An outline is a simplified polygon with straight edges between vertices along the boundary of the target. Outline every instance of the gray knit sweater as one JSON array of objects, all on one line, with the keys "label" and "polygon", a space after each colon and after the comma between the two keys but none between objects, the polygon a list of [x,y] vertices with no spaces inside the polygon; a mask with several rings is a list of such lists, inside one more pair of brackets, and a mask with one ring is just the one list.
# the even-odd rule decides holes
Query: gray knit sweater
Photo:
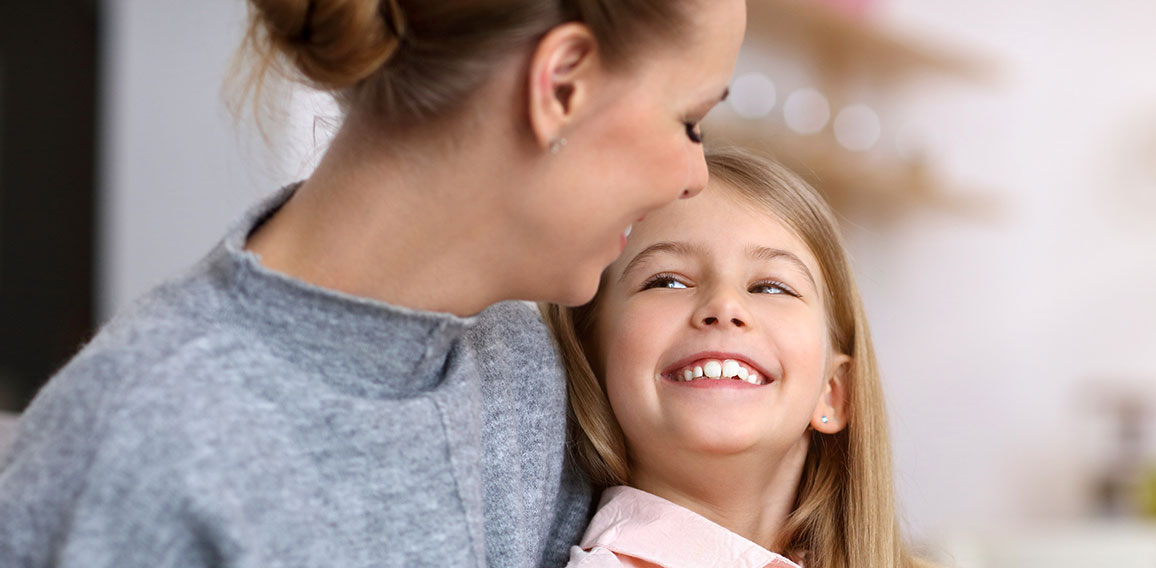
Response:
[{"label": "gray knit sweater", "polygon": [[206,259],[182,277],[156,289],[110,323],[41,391],[23,417],[15,443],[0,465],[0,566],[135,567],[188,567],[551,566],[564,564],[568,549],[582,534],[590,502],[589,488],[564,457],[565,386],[552,344],[536,312],[522,303],[499,304],[472,318],[409,310],[321,289],[267,270],[242,247],[247,233],[290,195],[286,189],[253,210]]}]

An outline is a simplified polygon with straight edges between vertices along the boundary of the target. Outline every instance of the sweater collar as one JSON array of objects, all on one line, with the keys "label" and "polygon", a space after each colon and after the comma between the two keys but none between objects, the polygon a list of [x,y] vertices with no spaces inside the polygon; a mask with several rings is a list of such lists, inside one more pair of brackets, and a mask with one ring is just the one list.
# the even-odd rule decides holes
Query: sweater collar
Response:
[{"label": "sweater collar", "polygon": [[416,310],[323,288],[266,268],[256,254],[243,248],[248,235],[286,202],[300,184],[296,183],[280,190],[252,208],[231,229],[211,259],[216,277],[223,279],[233,295],[243,324],[291,360],[347,388],[370,389],[381,395],[402,394],[435,388],[444,374],[449,354],[465,333],[477,320],[477,316],[461,317],[447,313]]}]

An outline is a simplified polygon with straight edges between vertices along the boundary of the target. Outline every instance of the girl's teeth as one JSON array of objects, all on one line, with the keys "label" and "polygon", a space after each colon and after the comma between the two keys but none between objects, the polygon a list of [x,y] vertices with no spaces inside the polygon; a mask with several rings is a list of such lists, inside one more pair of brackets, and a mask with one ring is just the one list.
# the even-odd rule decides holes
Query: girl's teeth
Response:
[{"label": "girl's teeth", "polygon": [[685,368],[680,372],[676,371],[671,375],[671,380],[688,382],[699,378],[722,379],[727,378],[741,380],[756,385],[764,384],[759,374],[735,360],[725,359],[727,360],[710,360],[694,366]]},{"label": "girl's teeth", "polygon": [[632,225],[631,225],[627,227],[624,232],[624,236],[629,237],[629,236],[631,233],[632,229]]}]

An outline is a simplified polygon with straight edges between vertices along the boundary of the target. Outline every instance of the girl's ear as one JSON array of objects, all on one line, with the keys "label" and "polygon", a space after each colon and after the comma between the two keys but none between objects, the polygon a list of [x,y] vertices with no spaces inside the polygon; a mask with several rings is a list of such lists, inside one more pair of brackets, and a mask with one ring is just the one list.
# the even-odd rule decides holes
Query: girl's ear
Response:
[{"label": "girl's ear", "polygon": [[824,434],[834,434],[844,429],[848,421],[847,394],[847,383],[851,369],[852,357],[839,353],[834,356],[831,362],[829,375],[826,379],[823,390],[811,420],[811,428]]},{"label": "girl's ear", "polygon": [[581,113],[590,97],[591,88],[603,72],[596,39],[588,27],[583,24],[571,22],[557,26],[549,31],[539,42],[530,60],[528,78],[529,119],[536,143],[545,150],[564,138],[567,125]]}]

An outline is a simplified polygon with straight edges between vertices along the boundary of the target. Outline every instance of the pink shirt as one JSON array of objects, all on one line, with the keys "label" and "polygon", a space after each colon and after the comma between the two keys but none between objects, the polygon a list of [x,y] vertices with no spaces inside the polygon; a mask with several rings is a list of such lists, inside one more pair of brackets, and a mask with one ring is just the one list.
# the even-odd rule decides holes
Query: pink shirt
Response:
[{"label": "pink shirt", "polygon": [[698,514],[655,495],[628,486],[617,486],[604,490],[599,507],[580,544],[571,548],[569,568],[588,568],[656,565],[664,568],[731,567],[770,568],[801,568],[799,565],[740,536]]}]

